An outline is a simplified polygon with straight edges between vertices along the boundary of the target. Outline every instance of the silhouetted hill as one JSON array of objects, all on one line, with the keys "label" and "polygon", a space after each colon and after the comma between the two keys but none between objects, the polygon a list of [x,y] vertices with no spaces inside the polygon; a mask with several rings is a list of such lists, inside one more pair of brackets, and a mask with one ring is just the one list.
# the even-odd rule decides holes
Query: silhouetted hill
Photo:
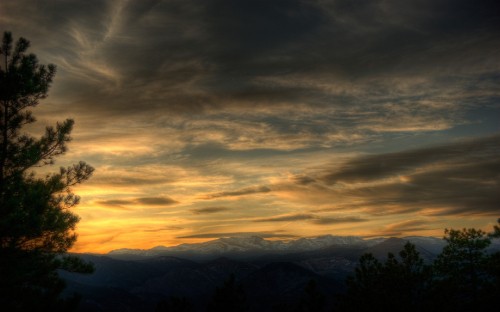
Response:
[{"label": "silhouetted hill", "polygon": [[122,261],[103,256],[86,255],[84,254],[79,256],[87,261],[91,261],[95,266],[95,273],[88,275],[77,274],[61,271],[60,274],[63,278],[82,284],[103,287],[111,287],[128,288],[138,286],[150,278],[163,275],[173,269],[177,269],[185,267],[192,267],[198,265],[194,262],[178,258],[170,257],[158,257],[146,259],[141,259],[141,261]]},{"label": "silhouetted hill", "polygon": [[152,311],[156,303],[149,300],[146,300],[133,294],[125,287],[117,287],[95,286],[87,284],[82,284],[75,281],[66,279],[67,285],[62,296],[69,295],[78,294],[81,298],[77,311],[82,312],[91,312],[102,311],[111,312],[134,311]]},{"label": "silhouetted hill", "polygon": [[91,275],[85,276],[61,272],[61,276],[67,281],[68,286],[64,293],[69,294],[76,292],[82,296],[82,303],[78,311],[144,311],[153,308],[157,302],[170,296],[187,297],[197,309],[203,310],[215,288],[222,285],[231,274],[235,275],[237,282],[243,285],[255,307],[254,311],[261,310],[270,303],[287,302],[292,302],[302,293],[305,286],[311,279],[320,281],[321,288],[330,293],[343,281],[337,282],[319,275],[298,265],[288,262],[270,263],[262,267],[253,263],[221,258],[201,263],[175,258],[168,258],[164,257],[138,261],[125,261],[99,256],[91,256],[85,255],[84,259],[94,261],[97,271]]},{"label": "silhouetted hill", "polygon": [[267,265],[256,271],[243,280],[242,284],[249,300],[252,304],[251,306],[254,311],[272,311],[273,307],[280,305],[296,306],[303,295],[306,286],[312,279],[317,283],[318,289],[321,293],[331,295],[343,288],[342,287],[343,281],[337,281],[319,275],[298,265],[288,262],[275,262]]},{"label": "silhouetted hill", "polygon": [[245,287],[249,290],[253,290],[252,294],[259,297],[276,296],[292,296],[303,290],[308,281],[312,279],[319,279],[320,276],[298,265],[288,262],[275,262],[267,265],[249,275],[244,281]]},{"label": "silhouetted hill", "polygon": [[169,271],[164,275],[152,278],[148,280],[140,286],[131,289],[131,292],[142,297],[157,298],[164,298],[170,296],[185,297],[199,303],[200,301],[204,302],[211,296],[214,289],[219,286],[232,274],[236,276],[238,280],[259,269],[259,267],[250,263],[236,261],[225,258],[220,258],[215,260],[199,264],[195,266],[178,268]]}]

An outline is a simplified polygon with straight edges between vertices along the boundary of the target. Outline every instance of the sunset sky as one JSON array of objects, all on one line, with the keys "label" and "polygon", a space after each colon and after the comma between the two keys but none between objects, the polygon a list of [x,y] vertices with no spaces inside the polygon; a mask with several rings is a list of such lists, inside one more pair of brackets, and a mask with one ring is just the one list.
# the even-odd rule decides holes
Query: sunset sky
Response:
[{"label": "sunset sky", "polygon": [[55,63],[58,71],[48,97],[34,110],[38,121],[30,131],[37,133],[46,126],[73,117],[76,123],[68,153],[51,170],[84,160],[97,169],[92,179],[73,189],[82,199],[75,211],[81,218],[77,230],[79,237],[73,252],[106,252],[118,248],[146,248],[204,241],[224,236],[258,235],[270,239],[290,239],[324,234],[374,236],[442,235],[444,227],[476,227],[489,230],[500,214],[500,5],[498,1],[449,0],[357,0],[183,0],[49,1],[1,0],[0,5],[0,31],[12,31],[14,38],[24,37],[31,41],[31,50],[44,64]]}]

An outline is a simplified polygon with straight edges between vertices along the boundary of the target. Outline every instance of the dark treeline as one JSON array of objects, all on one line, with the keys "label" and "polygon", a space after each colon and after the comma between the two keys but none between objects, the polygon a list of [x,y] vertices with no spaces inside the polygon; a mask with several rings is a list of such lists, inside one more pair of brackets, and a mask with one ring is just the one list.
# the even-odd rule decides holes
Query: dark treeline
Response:
[{"label": "dark treeline", "polygon": [[[206,312],[234,312],[239,311],[243,312],[252,310],[252,304],[247,298],[242,285],[237,283],[234,274],[230,276],[221,287],[216,288],[212,297],[209,301],[206,308]],[[272,311],[281,312],[317,312],[326,311],[326,296],[317,288],[315,280],[310,280],[306,286],[303,294],[296,303],[282,302],[271,306]],[[193,304],[186,298],[173,296],[159,302],[156,307],[155,312],[192,312],[196,310]]]},{"label": "dark treeline", "polygon": [[338,311],[371,311],[375,310],[414,311],[480,311],[490,308],[498,307],[498,295],[500,295],[500,252],[488,253],[487,248],[491,243],[491,238],[500,236],[499,226],[495,226],[493,233],[488,234],[483,231],[471,228],[462,230],[446,229],[444,239],[448,242],[442,252],[432,264],[426,265],[413,244],[407,243],[398,256],[389,253],[385,262],[381,262],[369,254],[364,254],[361,258],[353,276],[349,277],[347,281],[348,288],[347,293],[339,297],[338,304]]}]

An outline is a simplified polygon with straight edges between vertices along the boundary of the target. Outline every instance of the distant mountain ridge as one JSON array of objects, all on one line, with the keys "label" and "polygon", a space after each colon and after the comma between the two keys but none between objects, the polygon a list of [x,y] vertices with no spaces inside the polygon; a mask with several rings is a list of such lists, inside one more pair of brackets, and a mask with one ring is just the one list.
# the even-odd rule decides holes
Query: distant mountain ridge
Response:
[{"label": "distant mountain ridge", "polygon": [[[94,274],[84,275],[62,271],[58,273],[68,283],[64,293],[68,296],[76,292],[83,296],[79,311],[153,311],[157,303],[172,296],[187,298],[194,306],[194,311],[203,311],[217,287],[223,285],[225,280],[232,274],[245,291],[250,307],[249,311],[268,312],[276,311],[273,307],[278,304],[294,306],[304,293],[305,286],[312,280],[316,282],[319,291],[324,294],[341,294],[345,289],[345,281],[347,276],[353,273],[362,254],[370,253],[383,262],[389,252],[397,255],[408,240],[415,245],[417,250],[426,263],[432,263],[446,244],[445,240],[438,238],[413,236],[401,238],[383,238],[365,239],[353,236],[339,236],[327,235],[310,238],[302,238],[288,242],[266,240],[257,236],[222,238],[198,244],[186,244],[170,247],[159,246],[148,250],[124,249],[113,251],[106,255],[81,254],[80,257],[95,264],[96,270]],[[491,251],[500,250],[500,238],[492,241]]]},{"label": "distant mountain ridge", "polygon": [[[187,244],[183,244],[169,247],[159,246],[149,249],[129,249],[125,248],[110,251],[106,256],[122,259],[130,259],[145,258],[161,256],[173,256],[189,258],[197,257],[206,258],[212,258],[229,255],[268,254],[282,254],[306,252],[335,247],[350,247],[363,249],[372,247],[385,241],[387,238],[369,239],[364,239],[358,236],[344,236],[325,235],[317,237],[303,238],[289,241],[277,240],[267,240],[259,236],[237,237],[229,237],[221,238],[201,243]],[[412,236],[399,239],[397,240],[408,241],[420,245],[434,254],[438,254],[445,244],[444,240],[433,237],[424,237]]]}]

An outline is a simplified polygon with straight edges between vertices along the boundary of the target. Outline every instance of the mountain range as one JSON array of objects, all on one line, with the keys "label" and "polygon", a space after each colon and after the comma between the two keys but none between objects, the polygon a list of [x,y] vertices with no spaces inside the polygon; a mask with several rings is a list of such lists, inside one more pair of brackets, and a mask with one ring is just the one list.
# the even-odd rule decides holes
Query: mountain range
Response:
[{"label": "mountain range", "polygon": [[[416,245],[416,249],[427,263],[431,263],[447,243],[440,238],[411,236],[402,238],[385,238],[365,239],[353,236],[337,236],[327,235],[310,238],[302,238],[290,241],[268,240],[255,236],[222,238],[196,244],[184,244],[170,247],[160,246],[145,250],[137,249],[118,249],[103,255],[87,254],[78,254],[81,258],[93,262],[96,268],[96,272],[88,276],[60,271],[60,276],[67,282],[66,295],[77,293],[82,297],[79,311],[154,311],[158,302],[173,297],[184,298],[193,304],[194,311],[203,311],[217,287],[221,287],[231,274],[246,293],[250,311],[275,311],[277,306],[293,307],[304,295],[304,290],[310,281],[314,280],[318,291],[331,301],[338,294],[344,292],[346,277],[353,273],[361,255],[368,252],[383,261],[389,251],[397,255],[407,241]],[[494,240],[490,250],[500,250],[500,240]]]},{"label": "mountain range", "polygon": [[277,240],[267,240],[257,236],[221,238],[201,243],[189,244],[183,244],[169,247],[159,246],[149,249],[129,249],[125,248],[110,251],[107,256],[117,259],[128,260],[135,260],[143,258],[162,256],[172,256],[195,260],[208,260],[223,256],[233,258],[256,258],[264,255],[268,256],[273,255],[283,255],[324,250],[329,248],[346,249],[344,248],[361,250],[369,248],[373,248],[377,249],[377,245],[384,242],[393,241],[403,242],[410,241],[431,254],[438,254],[445,244],[444,240],[432,237],[419,237],[415,236],[400,238],[384,238],[366,239],[356,236],[341,236],[326,235],[310,238],[301,238],[294,240],[287,241]]}]

